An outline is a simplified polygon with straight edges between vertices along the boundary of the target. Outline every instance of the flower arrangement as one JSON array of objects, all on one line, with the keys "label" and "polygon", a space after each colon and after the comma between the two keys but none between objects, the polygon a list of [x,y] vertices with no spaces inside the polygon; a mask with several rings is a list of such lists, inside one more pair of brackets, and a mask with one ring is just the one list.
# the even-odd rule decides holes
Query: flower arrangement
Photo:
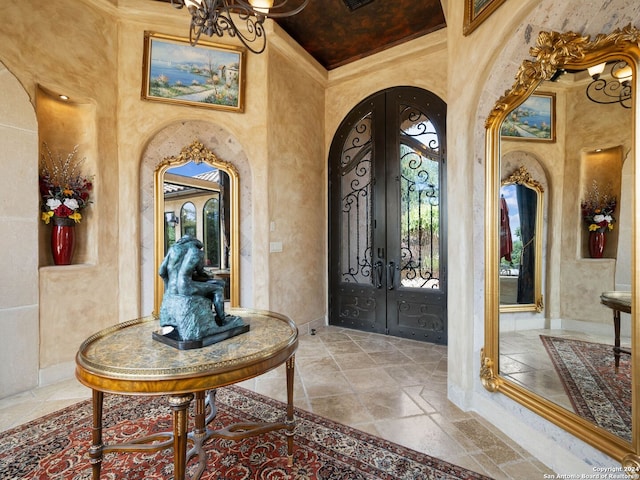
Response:
[{"label": "flower arrangement", "polygon": [[581,202],[581,209],[583,218],[588,226],[589,231],[594,231],[603,232],[613,230],[613,225],[615,221],[613,214],[617,204],[616,198],[608,193],[602,193],[599,188],[596,180],[594,180],[592,189],[588,194],[586,199]]},{"label": "flower arrangement", "polygon": [[79,212],[88,206],[90,193],[93,187],[91,177],[82,176],[79,170],[84,159],[80,160],[76,158],[78,146],[74,147],[72,152],[63,159],[61,155],[54,156],[47,146],[43,144],[44,152],[42,156],[42,163],[39,178],[39,185],[41,197],[41,218],[47,225],[53,217],[68,218],[79,224],[82,216]]}]

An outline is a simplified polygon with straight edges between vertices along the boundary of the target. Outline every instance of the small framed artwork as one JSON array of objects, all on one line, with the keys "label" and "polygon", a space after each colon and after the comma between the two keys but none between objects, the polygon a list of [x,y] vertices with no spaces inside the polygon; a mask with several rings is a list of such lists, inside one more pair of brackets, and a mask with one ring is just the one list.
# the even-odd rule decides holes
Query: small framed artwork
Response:
[{"label": "small framed artwork", "polygon": [[187,39],[145,31],[143,65],[142,98],[146,100],[182,105],[243,112],[244,108],[244,69],[245,53],[242,48],[199,42],[197,46],[191,46]]},{"label": "small framed artwork", "polygon": [[509,113],[503,122],[501,128],[501,138],[505,139],[522,140],[529,140],[555,142],[555,93],[538,92],[533,94],[523,103]]},{"label": "small framed artwork", "polygon": [[496,10],[506,0],[465,0],[465,9],[463,31],[463,35],[468,35],[474,30]]}]

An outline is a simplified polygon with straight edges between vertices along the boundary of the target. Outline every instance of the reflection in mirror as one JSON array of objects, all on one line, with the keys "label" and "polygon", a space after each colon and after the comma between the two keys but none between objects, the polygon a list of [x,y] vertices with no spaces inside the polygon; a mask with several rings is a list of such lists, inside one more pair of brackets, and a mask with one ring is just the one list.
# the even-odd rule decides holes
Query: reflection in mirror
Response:
[{"label": "reflection in mirror", "polygon": [[[238,231],[236,226],[238,211],[238,200],[237,174],[232,165],[220,161],[197,141],[189,147],[185,148],[180,156],[166,159],[156,171],[156,179],[157,191],[162,188],[162,195],[156,195],[157,219],[161,220],[162,227],[155,231],[162,235],[157,239],[156,248],[163,246],[157,253],[157,262],[161,262],[171,246],[184,235],[191,235],[203,242],[204,268],[211,276],[225,280],[225,299],[232,306],[239,306],[238,271],[233,259],[238,257],[237,252]],[[157,294],[156,299],[156,310],[161,302],[161,280],[156,279]]]},{"label": "reflection in mirror", "polygon": [[534,310],[538,312],[542,311],[543,305],[541,290],[541,282],[542,222],[543,189],[540,183],[532,179],[526,167],[522,166],[502,181],[500,192],[500,297],[501,311],[523,311]]},{"label": "reflection in mirror", "polygon": [[[542,32],[531,51],[534,61],[524,60],[512,89],[499,100],[487,121],[486,264],[485,293],[486,341],[482,354],[481,380],[488,390],[505,394],[628,466],[640,469],[637,446],[632,440],[636,412],[631,369],[638,364],[633,346],[637,341],[635,314],[631,309],[639,284],[634,281],[637,244],[631,206],[636,202],[633,172],[638,169],[634,145],[634,117],[637,104],[628,87],[637,83],[640,31],[630,26],[623,30],[591,39],[572,33]],[[537,160],[549,180],[544,196],[549,199],[548,215],[542,214],[542,190],[518,180],[522,173],[504,177],[505,154],[523,151]],[[532,306],[530,287],[519,296],[521,272],[532,267],[524,254],[527,243],[538,238],[543,248],[534,250],[544,266],[544,308],[520,310],[525,303]],[[548,135],[544,123],[531,120],[537,113],[525,109],[531,96],[552,98],[547,118],[555,118]],[[614,102],[593,101],[593,82],[616,82],[624,95]],[[507,117],[518,122],[518,136],[500,130]],[[628,66],[623,83],[616,79],[614,64]],[[535,233],[523,227],[536,217]],[[603,64],[601,72],[588,71],[589,67]],[[600,251],[593,253],[593,243],[602,243]],[[518,282],[504,281],[504,277],[518,277]],[[531,283],[529,276],[521,287]]]},{"label": "reflection in mirror", "polygon": [[[198,165],[192,161],[182,166],[168,169],[164,176],[165,240],[165,256],[169,247],[183,236],[188,235],[200,239],[204,246],[204,267],[210,274],[228,279],[229,270],[228,259],[230,240],[229,236],[227,205],[229,178],[226,173],[210,165],[202,163]],[[229,299],[227,284],[227,300]]]}]

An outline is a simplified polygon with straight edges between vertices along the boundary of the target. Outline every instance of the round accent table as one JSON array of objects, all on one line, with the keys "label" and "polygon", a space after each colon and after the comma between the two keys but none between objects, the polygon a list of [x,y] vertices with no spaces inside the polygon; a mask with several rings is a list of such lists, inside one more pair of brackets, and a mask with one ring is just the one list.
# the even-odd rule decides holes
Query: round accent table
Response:
[{"label": "round accent table", "polygon": [[621,353],[631,355],[631,350],[626,348],[621,348],[620,333],[621,329],[620,324],[621,317],[620,312],[631,314],[632,303],[631,292],[629,291],[607,291],[601,293],[601,303],[613,310],[614,336],[614,345],[613,349],[614,353],[615,373],[618,373]]},{"label": "round accent table", "polygon": [[[289,464],[293,458],[293,437],[295,426],[293,403],[294,360],[298,342],[298,329],[289,318],[272,312],[242,309],[229,309],[227,313],[241,317],[251,327],[248,332],[206,347],[189,350],[180,350],[152,339],[152,333],[160,330],[159,320],[149,317],[125,322],[100,331],[83,342],[76,356],[76,377],[83,384],[92,389],[93,407],[92,445],[90,451],[93,480],[100,479],[102,458],[105,453],[117,451],[156,451],[174,447],[174,479],[185,479],[186,466],[191,457],[198,457],[198,469],[192,478],[200,478],[206,467],[206,454],[202,445],[210,438],[227,438],[236,440],[276,430],[284,430],[287,437]],[[229,426],[220,430],[211,430],[206,426],[215,416],[214,396],[216,388],[253,378],[279,366],[286,362],[287,407],[283,422],[265,423],[246,423]],[[127,444],[105,445],[102,441],[102,417],[104,393],[132,395],[167,395],[173,418],[173,431],[146,437]],[[187,411],[194,397],[194,431],[187,433]],[[187,453],[188,442],[193,445]]]}]

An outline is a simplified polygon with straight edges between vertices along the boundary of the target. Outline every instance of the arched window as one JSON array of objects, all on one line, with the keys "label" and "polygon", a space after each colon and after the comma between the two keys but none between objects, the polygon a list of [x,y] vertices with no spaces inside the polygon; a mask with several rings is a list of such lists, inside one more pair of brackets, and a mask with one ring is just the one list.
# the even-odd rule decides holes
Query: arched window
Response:
[{"label": "arched window", "polygon": [[204,262],[205,266],[220,268],[221,249],[220,204],[219,194],[217,191],[215,196],[211,198],[205,203],[203,211],[204,239]]},{"label": "arched window", "polygon": [[182,206],[180,214],[181,236],[187,235],[191,235],[192,237],[197,238],[196,221],[196,210],[195,205],[191,202],[187,202]]}]

